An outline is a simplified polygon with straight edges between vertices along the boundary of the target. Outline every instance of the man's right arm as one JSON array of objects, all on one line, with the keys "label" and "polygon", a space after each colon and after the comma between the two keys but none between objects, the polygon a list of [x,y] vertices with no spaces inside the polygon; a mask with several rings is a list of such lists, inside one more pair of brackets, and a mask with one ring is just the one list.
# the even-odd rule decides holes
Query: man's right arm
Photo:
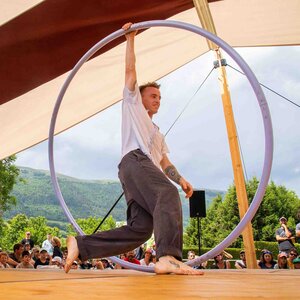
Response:
[{"label": "man's right arm", "polygon": [[[136,30],[125,35],[127,42],[126,46],[125,67],[125,84],[127,88],[131,91],[134,91],[136,82],[137,81],[136,70],[136,61],[134,47],[134,43],[136,32]],[[131,27],[132,23],[126,23],[122,28],[123,30],[127,30]]]}]

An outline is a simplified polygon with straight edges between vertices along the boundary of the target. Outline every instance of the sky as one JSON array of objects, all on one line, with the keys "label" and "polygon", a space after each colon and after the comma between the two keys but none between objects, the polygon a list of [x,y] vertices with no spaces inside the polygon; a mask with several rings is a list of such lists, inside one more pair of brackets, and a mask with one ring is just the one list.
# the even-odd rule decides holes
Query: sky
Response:
[{"label": "sky", "polygon": [[[162,97],[160,110],[153,120],[159,126],[162,133],[166,133],[170,126],[181,112],[189,100],[192,100],[166,137],[166,141],[170,150],[169,157],[182,175],[196,188],[226,191],[233,182],[233,175],[217,70],[214,70],[197,94],[193,96],[201,83],[211,70],[215,59],[213,53],[207,53],[160,80]],[[121,104],[118,103],[93,117],[55,137],[54,150],[56,171],[62,174],[83,179],[117,179],[121,150]],[[300,108],[263,88],[270,110],[273,128],[274,142],[274,152],[272,169],[270,179],[278,185],[282,185],[300,195]],[[264,159],[264,129],[259,105],[246,77],[228,67],[226,69],[234,114],[244,165],[246,179],[250,179],[254,176],[261,178]],[[272,47],[240,48],[236,49],[250,67],[260,82],[300,105],[300,46],[291,47]],[[17,154],[17,165],[38,169],[49,170],[47,141]],[[229,65],[239,68],[225,52],[224,57]]]}]

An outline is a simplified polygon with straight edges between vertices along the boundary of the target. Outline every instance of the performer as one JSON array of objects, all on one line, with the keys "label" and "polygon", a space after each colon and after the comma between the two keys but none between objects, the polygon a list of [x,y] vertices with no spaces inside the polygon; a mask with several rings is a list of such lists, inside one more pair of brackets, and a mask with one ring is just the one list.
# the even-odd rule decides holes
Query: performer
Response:
[{"label": "performer", "polygon": [[[151,237],[153,230],[157,249],[156,254],[159,260],[155,266],[155,273],[160,274],[172,273],[179,274],[203,274],[203,272],[192,268],[181,262],[182,256],[182,209],[178,189],[168,180],[170,179],[181,186],[182,190],[186,193],[186,198],[191,197],[193,190],[192,186],[178,172],[167,156],[168,149],[163,136],[156,125],[152,121],[153,115],[157,113],[160,106],[161,97],[158,83],[152,82],[138,88],[137,82],[134,45],[136,31],[126,34],[127,44],[125,62],[126,66],[125,79],[125,86],[123,94],[122,113],[122,159],[119,165],[119,178],[122,184],[127,203],[127,225],[112,230],[85,236],[67,237],[68,255],[65,266],[65,272],[69,271],[74,260],[80,255],[81,261],[89,258],[106,257],[125,253],[139,246]],[[131,27],[132,23],[127,23],[122,28],[126,31]]]}]

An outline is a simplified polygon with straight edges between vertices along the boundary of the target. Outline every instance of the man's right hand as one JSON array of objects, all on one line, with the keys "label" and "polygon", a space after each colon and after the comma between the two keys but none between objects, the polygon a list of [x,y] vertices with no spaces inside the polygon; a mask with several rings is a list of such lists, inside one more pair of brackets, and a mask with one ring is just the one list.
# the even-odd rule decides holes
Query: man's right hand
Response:
[{"label": "man's right hand", "polygon": [[[122,26],[122,28],[125,32],[126,31],[134,24],[130,22],[127,23]],[[128,39],[128,37],[131,37],[136,35],[137,31],[136,29],[135,31],[133,31],[129,33],[125,34],[126,39]]]}]

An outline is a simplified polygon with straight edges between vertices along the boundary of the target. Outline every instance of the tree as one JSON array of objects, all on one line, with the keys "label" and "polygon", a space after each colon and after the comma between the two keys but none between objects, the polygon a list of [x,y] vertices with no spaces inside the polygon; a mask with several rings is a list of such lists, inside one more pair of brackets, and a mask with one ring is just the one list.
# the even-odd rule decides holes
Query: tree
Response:
[{"label": "tree", "polygon": [[31,237],[33,240],[35,245],[41,246],[43,242],[46,238],[47,233],[51,233],[51,234],[56,236],[61,237],[61,234],[59,229],[55,227],[53,228],[47,226],[47,222],[46,218],[42,217],[35,217],[27,218],[27,216],[23,214],[19,214],[14,217],[6,222],[1,221],[3,225],[2,234],[0,238],[0,244],[1,248],[11,252],[14,244],[19,243],[25,236],[26,231],[31,231]]},{"label": "tree", "polygon": [[[254,236],[254,241],[275,241],[275,232],[279,225],[279,219],[282,215],[288,218],[288,226],[294,228],[297,218],[297,213],[300,206],[300,200],[294,192],[288,190],[283,186],[278,186],[272,181],[267,187],[263,200],[255,216],[252,221]],[[229,187],[223,201],[221,196],[216,197],[213,201],[207,212],[207,217],[201,221],[202,235],[202,245],[206,247],[213,247],[219,243],[230,234],[231,231],[236,227],[240,220],[237,202],[236,190],[234,185]],[[185,232],[184,239],[185,246],[195,246],[195,241],[194,237],[197,231],[197,225],[192,219]],[[246,188],[249,201],[251,204],[258,186],[259,182],[255,177],[246,184]],[[232,245],[234,247],[241,247],[242,239],[240,236]]]},{"label": "tree", "polygon": [[[101,218],[91,217],[88,218],[82,219],[84,218],[78,219],[76,221],[84,233],[88,235],[88,234],[92,234],[102,220]],[[104,231],[116,228],[116,223],[112,216],[110,215],[105,221],[102,225],[100,229],[102,231]],[[70,235],[76,235],[76,233],[74,229],[70,223],[67,230],[69,236]]]},{"label": "tree", "polygon": [[19,174],[19,169],[13,164],[16,159],[16,155],[14,155],[0,161],[0,218],[2,217],[3,213],[4,212],[8,210],[11,206],[16,204],[16,199],[12,194],[11,196],[11,192],[14,186],[17,181]]}]

